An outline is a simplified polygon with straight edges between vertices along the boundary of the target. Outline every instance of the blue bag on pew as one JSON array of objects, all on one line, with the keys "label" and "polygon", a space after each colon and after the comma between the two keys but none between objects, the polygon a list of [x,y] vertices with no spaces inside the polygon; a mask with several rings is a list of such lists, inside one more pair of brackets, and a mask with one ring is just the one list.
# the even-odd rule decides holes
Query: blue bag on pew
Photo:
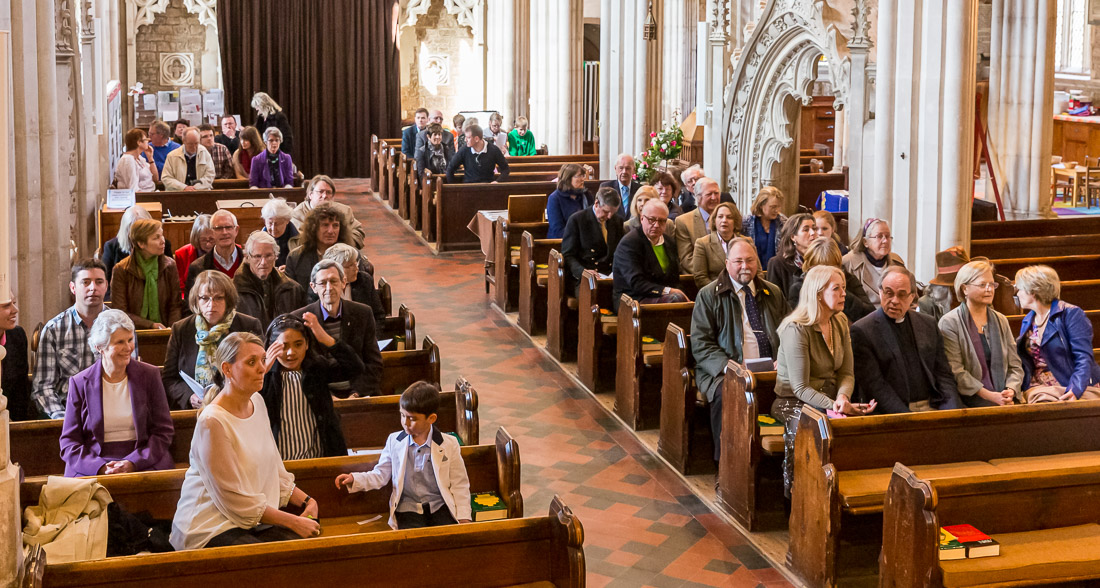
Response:
[{"label": "blue bag on pew", "polygon": [[825,210],[831,212],[847,212],[849,203],[848,191],[844,190],[826,190],[821,193],[815,203],[815,210]]}]

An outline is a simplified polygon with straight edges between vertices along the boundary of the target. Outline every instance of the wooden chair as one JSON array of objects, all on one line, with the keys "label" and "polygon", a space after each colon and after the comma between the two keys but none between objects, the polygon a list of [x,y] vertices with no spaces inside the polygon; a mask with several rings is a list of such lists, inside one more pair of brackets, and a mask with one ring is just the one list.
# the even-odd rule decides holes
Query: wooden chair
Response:
[{"label": "wooden chair", "polygon": [[1087,156],[1084,158],[1085,174],[1083,189],[1086,207],[1092,208],[1094,199],[1099,207],[1100,205],[1100,157],[1091,159]]},{"label": "wooden chair", "polygon": [[[1076,195],[1073,190],[1074,184],[1066,175],[1057,173],[1056,168],[1052,167],[1051,173],[1052,177],[1051,187],[1052,191],[1052,200],[1057,200],[1059,192],[1061,192],[1063,202],[1067,202],[1072,206],[1076,206]],[[1064,162],[1065,170],[1072,170],[1077,167],[1078,162],[1074,161],[1070,162]]]}]

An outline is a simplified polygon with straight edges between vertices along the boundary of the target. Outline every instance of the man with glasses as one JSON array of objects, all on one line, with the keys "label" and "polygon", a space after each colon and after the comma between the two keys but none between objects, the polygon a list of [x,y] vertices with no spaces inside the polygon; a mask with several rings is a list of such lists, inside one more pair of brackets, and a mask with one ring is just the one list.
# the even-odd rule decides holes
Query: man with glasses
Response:
[{"label": "man with glasses", "polygon": [[305,305],[307,301],[304,289],[275,266],[280,249],[276,239],[265,231],[253,231],[244,245],[245,263],[233,278],[239,297],[238,307],[239,311],[259,319],[264,326],[269,325],[274,318],[282,314],[291,312]]},{"label": "man with glasses", "polygon": [[185,295],[189,293],[194,284],[195,278],[205,270],[217,270],[232,279],[242,264],[244,259],[243,248],[235,242],[239,230],[237,220],[234,214],[226,210],[219,210],[211,216],[211,226],[214,232],[215,245],[212,250],[195,260],[189,267]]},{"label": "man with glasses", "polygon": [[879,404],[876,413],[888,414],[960,408],[955,379],[946,356],[942,336],[933,317],[911,310],[918,290],[915,277],[904,267],[893,265],[883,271],[878,296],[881,301],[881,308],[856,322],[851,326],[851,340],[857,392],[866,400],[872,398]]},{"label": "man with glasses", "polygon": [[617,178],[602,183],[599,188],[609,187],[615,190],[621,200],[621,205],[617,214],[624,221],[632,217],[632,205],[633,199],[641,184],[635,180],[636,167],[633,157],[628,154],[624,153],[617,156],[614,168]]},{"label": "man with glasses", "polygon": [[690,301],[685,293],[677,288],[680,284],[680,270],[675,239],[664,237],[664,229],[668,219],[668,207],[658,199],[652,199],[646,203],[641,213],[640,226],[623,237],[615,252],[613,264],[613,305],[616,313],[623,293],[642,303],[669,303]]},{"label": "man with glasses", "polygon": [[330,384],[330,391],[339,398],[378,395],[380,391],[382,360],[377,340],[375,319],[369,306],[342,298],[347,284],[343,267],[333,259],[322,259],[311,270],[310,287],[318,297],[317,301],[295,311],[291,314],[304,319],[305,313],[311,313],[320,318],[322,327],[332,337],[347,344],[362,358],[365,368],[363,373],[351,381]]},{"label": "man with glasses", "polygon": [[200,144],[207,149],[211,156],[215,171],[214,179],[236,179],[236,174],[232,165],[232,158],[231,153],[225,145],[215,141],[215,132],[213,126],[209,124],[203,124],[198,127],[200,135]]},{"label": "man with glasses", "polygon": [[349,229],[354,244],[357,249],[362,249],[365,239],[365,231],[362,225],[355,217],[350,207],[342,203],[335,201],[336,191],[334,181],[327,175],[320,174],[313,177],[308,183],[306,200],[296,206],[292,211],[291,220],[297,230],[301,230],[309,213],[315,208],[326,202],[344,216],[346,225]]},{"label": "man with glasses", "polygon": [[446,181],[450,183],[454,182],[454,175],[460,166],[464,171],[464,183],[496,183],[507,179],[509,172],[509,166],[504,155],[497,146],[488,144],[483,137],[483,130],[479,125],[473,124],[465,128],[466,145],[457,151],[447,166]]}]

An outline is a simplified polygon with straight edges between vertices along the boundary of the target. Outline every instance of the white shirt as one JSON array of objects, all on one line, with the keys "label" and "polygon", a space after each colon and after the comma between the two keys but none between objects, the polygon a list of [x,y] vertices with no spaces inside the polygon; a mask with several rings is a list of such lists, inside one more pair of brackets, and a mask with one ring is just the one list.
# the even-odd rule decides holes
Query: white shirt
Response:
[{"label": "white shirt", "polygon": [[136,441],[136,436],[131,399],[127,377],[118,383],[109,383],[106,378],[102,378],[102,399],[104,442]]},{"label": "white shirt", "polygon": [[155,191],[155,184],[152,178],[152,173],[149,168],[149,164],[142,158],[138,158],[128,154],[123,154],[116,167],[114,179],[117,189],[133,189],[140,192],[146,192]]},{"label": "white shirt", "polygon": [[[760,358],[759,346],[753,329],[747,318],[747,313],[745,304],[746,287],[735,281],[731,280],[732,281],[742,307],[742,330],[743,334],[742,345],[742,361]],[[754,285],[751,281],[747,287],[750,291],[750,295],[755,295],[755,289]]]},{"label": "white shirt", "polygon": [[227,259],[219,255],[216,248],[212,249],[212,251],[216,261],[223,267],[227,268],[231,268],[236,261],[238,254],[238,250],[235,245],[232,250],[232,255]]}]

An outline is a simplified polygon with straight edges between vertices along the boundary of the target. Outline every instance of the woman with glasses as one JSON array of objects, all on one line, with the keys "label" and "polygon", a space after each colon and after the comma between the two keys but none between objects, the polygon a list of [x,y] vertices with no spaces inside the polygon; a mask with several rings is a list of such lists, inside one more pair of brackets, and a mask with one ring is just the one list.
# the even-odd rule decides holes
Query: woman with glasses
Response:
[{"label": "woman with glasses", "polygon": [[220,342],[230,333],[249,332],[262,337],[263,327],[256,318],[237,312],[238,292],[230,278],[217,270],[207,270],[200,273],[188,295],[188,304],[194,315],[173,323],[162,373],[163,382],[172,410],[185,410],[202,407],[203,390],[212,383],[217,367],[214,362],[214,355]]},{"label": "woman with glasses", "polygon": [[939,328],[943,336],[945,353],[955,379],[958,391],[964,404],[969,407],[1010,405],[1022,399],[1024,371],[1021,360],[1013,348],[1015,344],[1007,318],[991,307],[997,286],[994,264],[983,258],[966,263],[956,274],[953,288],[962,304],[945,314],[939,322]]},{"label": "woman with glasses", "polygon": [[851,249],[843,258],[844,269],[860,280],[862,286],[872,304],[878,308],[881,304],[878,293],[883,273],[886,267],[893,265],[906,266],[901,257],[892,252],[892,236],[889,224],[883,219],[871,218],[866,221],[851,245]]}]

